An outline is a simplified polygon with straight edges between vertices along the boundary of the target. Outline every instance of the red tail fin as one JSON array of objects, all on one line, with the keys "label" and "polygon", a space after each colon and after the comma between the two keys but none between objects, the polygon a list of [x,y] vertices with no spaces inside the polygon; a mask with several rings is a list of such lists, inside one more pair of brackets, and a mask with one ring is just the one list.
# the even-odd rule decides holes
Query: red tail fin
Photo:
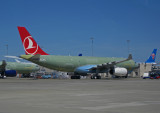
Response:
[{"label": "red tail fin", "polygon": [[26,29],[25,27],[20,27],[18,26],[19,33],[24,47],[25,53],[28,54],[34,55],[38,54],[45,55],[49,55],[43,51],[32,37]]}]

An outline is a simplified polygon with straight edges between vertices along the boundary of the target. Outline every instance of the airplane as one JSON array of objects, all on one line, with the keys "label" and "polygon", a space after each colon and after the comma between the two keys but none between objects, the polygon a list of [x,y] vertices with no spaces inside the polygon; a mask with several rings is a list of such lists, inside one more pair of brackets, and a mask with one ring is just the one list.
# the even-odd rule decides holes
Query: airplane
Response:
[{"label": "airplane", "polygon": [[25,27],[19,27],[18,25],[18,29],[21,39],[26,55],[21,55],[20,58],[22,58],[37,64],[44,67],[48,67],[47,68],[59,71],[70,72],[74,72],[74,75],[70,77],[72,78],[70,79],[80,79],[80,76],[85,76],[90,73],[94,73],[93,74],[91,77],[91,79],[101,79],[101,76],[98,75],[98,73],[109,73],[117,77],[125,77],[127,78],[129,72],[138,67],[138,65],[132,60],[132,56],[131,54],[127,57],[129,58],[124,58],[104,57],[92,57],[82,56],[84,57],[76,56],[62,56],[50,55],[42,50],[30,34],[26,29]]},{"label": "airplane", "polygon": [[6,76],[7,77],[14,77],[18,74],[16,73],[26,75],[30,75],[30,73],[38,71],[40,69],[38,65],[32,63],[18,62],[7,62],[4,60],[0,62],[0,75],[1,75],[0,77],[3,78]]},{"label": "airplane", "polygon": [[157,49],[154,49],[152,53],[149,58],[145,61],[145,63],[149,63],[156,64],[155,61],[156,57]]}]

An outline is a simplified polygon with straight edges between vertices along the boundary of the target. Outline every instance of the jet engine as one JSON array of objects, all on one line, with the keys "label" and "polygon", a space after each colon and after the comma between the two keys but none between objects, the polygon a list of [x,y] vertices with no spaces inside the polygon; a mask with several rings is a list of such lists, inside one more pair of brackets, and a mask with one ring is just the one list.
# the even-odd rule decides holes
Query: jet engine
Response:
[{"label": "jet engine", "polygon": [[15,70],[6,70],[5,72],[5,76],[10,77],[15,77],[17,74]]},{"label": "jet engine", "polygon": [[118,67],[114,68],[109,71],[111,75],[120,76],[127,76],[127,72],[128,73],[126,68],[123,68]]}]

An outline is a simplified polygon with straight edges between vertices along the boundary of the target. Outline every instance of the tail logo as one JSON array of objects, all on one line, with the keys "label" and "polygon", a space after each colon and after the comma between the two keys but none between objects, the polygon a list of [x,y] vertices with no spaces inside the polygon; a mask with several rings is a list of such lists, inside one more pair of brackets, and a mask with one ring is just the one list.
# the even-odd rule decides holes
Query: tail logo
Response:
[{"label": "tail logo", "polygon": [[155,54],[154,53],[151,55],[153,60],[155,59]]},{"label": "tail logo", "polygon": [[34,55],[38,50],[38,45],[34,40],[32,37],[33,36],[29,36],[25,38],[23,42],[23,44],[25,51],[27,54],[31,54]]}]

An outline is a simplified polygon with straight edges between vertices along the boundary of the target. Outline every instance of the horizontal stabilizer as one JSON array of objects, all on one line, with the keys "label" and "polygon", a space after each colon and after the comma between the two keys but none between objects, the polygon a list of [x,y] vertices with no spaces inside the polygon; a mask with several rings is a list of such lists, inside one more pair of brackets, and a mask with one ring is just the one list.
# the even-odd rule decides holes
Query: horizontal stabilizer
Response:
[{"label": "horizontal stabilizer", "polygon": [[31,61],[34,60],[35,61],[36,59],[36,61],[40,60],[40,54],[35,54],[37,55],[20,55],[19,57],[24,59],[27,60]]},{"label": "horizontal stabilizer", "polygon": [[40,54],[37,54],[33,56],[29,59],[32,60],[38,60],[36,61],[40,60]]}]

